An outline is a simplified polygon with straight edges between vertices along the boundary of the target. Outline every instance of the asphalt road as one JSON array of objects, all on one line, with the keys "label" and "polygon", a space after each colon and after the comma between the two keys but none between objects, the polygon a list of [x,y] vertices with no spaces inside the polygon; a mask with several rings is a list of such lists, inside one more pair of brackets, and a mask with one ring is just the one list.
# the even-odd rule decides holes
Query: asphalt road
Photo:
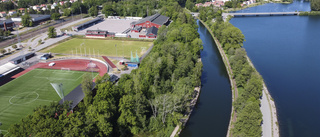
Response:
[{"label": "asphalt road", "polygon": [[[81,17],[74,17],[73,20],[71,19],[66,20],[62,22],[61,21],[57,21],[54,23],[50,25],[43,27],[31,32],[22,34],[21,36],[20,34],[20,41],[24,41],[25,40],[33,37],[41,33],[43,33],[47,31],[48,29],[48,27],[52,26],[56,28],[57,27],[64,25],[77,20],[81,19]],[[12,44],[17,43],[18,43],[18,39],[17,37],[13,39],[10,39],[0,42],[0,48],[4,48]]]}]

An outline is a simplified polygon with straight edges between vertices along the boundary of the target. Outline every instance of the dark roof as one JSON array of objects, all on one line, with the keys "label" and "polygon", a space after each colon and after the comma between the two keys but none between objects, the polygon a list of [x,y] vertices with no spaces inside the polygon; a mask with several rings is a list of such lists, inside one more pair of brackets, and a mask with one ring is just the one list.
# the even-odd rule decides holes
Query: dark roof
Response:
[{"label": "dark roof", "polygon": [[5,22],[6,24],[15,23],[10,19],[6,19],[8,20],[0,20],[0,25],[3,25]]},{"label": "dark roof", "polygon": [[24,55],[21,55],[10,60],[11,61],[15,61],[30,55],[35,54],[34,52],[30,52],[32,53],[28,53]]},{"label": "dark roof", "polygon": [[147,34],[146,35],[152,34],[157,35],[158,28],[154,27],[154,26],[151,27],[147,29]]},{"label": "dark roof", "polygon": [[166,23],[167,21],[168,23],[169,17],[164,16],[159,14],[158,12],[157,14],[155,14],[151,16],[149,16],[145,18],[138,20],[140,21],[133,22],[130,24],[134,25],[146,22],[147,21],[149,21],[156,24],[162,25]]},{"label": "dark roof", "polygon": [[[72,101],[71,108],[72,109],[77,106],[80,102],[85,96],[85,95],[82,90],[81,85],[81,84],[74,89],[67,95],[64,97],[64,101]],[[63,99],[62,98],[59,102],[59,104],[62,104],[63,103]],[[95,83],[93,83],[93,87],[95,87]]]},{"label": "dark roof", "polygon": [[102,18],[98,17],[94,19],[84,23],[74,27],[76,28],[80,27],[94,23],[98,21],[102,20]]}]

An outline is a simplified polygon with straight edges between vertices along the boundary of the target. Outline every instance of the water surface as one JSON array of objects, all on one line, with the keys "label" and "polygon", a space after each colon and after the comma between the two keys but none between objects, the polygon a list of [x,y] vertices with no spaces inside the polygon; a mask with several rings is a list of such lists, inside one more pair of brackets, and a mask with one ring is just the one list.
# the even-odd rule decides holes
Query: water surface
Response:
[{"label": "water surface", "polygon": [[203,70],[201,79],[202,85],[201,93],[199,98],[195,109],[192,113],[190,118],[185,128],[179,136],[186,137],[210,137],[214,136],[221,137],[225,137],[227,133],[231,111],[231,103],[232,101],[230,84],[226,70],[221,58],[221,57],[211,36],[207,29],[198,21],[199,28],[198,32],[203,43],[204,50],[201,53],[201,57],[203,64]]},{"label": "water surface", "polygon": [[[274,16],[272,17],[242,17],[233,18],[230,22],[241,30],[245,36],[244,48],[246,49],[248,55],[257,69],[263,77],[270,92],[276,103],[280,128],[280,136],[287,137],[287,136],[304,137],[320,137],[319,125],[320,121],[320,89],[318,85],[320,84],[320,17],[308,16]],[[278,9],[277,11],[290,11],[304,7],[300,10],[308,11],[311,8],[307,6],[308,2],[295,1],[292,5],[274,4],[270,4],[254,7],[253,11],[264,11]],[[251,9],[246,10],[251,12]]]}]

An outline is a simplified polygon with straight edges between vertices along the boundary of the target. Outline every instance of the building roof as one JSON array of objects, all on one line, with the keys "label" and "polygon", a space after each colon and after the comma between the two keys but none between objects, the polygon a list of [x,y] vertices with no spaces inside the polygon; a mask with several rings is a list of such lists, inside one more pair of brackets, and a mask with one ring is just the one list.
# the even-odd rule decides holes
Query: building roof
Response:
[{"label": "building roof", "polygon": [[98,17],[94,19],[79,25],[75,26],[75,28],[78,28],[83,26],[88,25],[97,21],[102,20],[102,18]]},{"label": "building roof", "polygon": [[51,15],[47,15],[35,14],[30,14],[30,16],[32,19],[32,21],[37,21],[49,18],[51,17]]},{"label": "building roof", "polygon": [[8,20],[0,20],[0,25],[3,25],[4,23],[8,24],[15,23],[10,19],[6,19]]},{"label": "building roof", "polygon": [[16,65],[9,62],[1,66],[0,67],[0,77],[4,76],[14,71],[15,70],[19,69],[20,67]]},{"label": "building roof", "polygon": [[147,21],[149,21],[156,24],[161,25],[165,24],[167,21],[168,23],[169,17],[164,16],[158,13],[156,14],[155,14],[151,16],[149,16],[145,18],[139,20],[135,22],[130,23],[133,25],[134,25],[146,22]]},{"label": "building roof", "polygon": [[159,29],[153,26],[147,29],[147,34],[145,35],[149,36],[147,35],[152,34],[157,35],[158,30]]},{"label": "building roof", "polygon": [[10,60],[11,61],[15,61],[23,58],[30,55],[35,54],[34,52],[30,52],[32,53],[28,53],[24,55],[21,55]]}]

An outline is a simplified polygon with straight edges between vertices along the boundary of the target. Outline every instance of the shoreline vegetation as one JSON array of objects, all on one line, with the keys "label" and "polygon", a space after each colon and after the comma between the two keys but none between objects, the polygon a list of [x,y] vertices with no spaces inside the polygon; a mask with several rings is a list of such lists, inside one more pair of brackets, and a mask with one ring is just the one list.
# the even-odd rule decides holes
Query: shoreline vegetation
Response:
[{"label": "shoreline vegetation", "polygon": [[300,11],[299,16],[320,16],[320,11],[312,11],[308,12]]},{"label": "shoreline vegetation", "polygon": [[[272,99],[270,94],[267,90],[264,81],[261,76],[256,70],[250,61],[242,45],[244,37],[241,31],[228,22],[223,22],[220,16],[216,18],[218,18],[214,24],[208,20],[205,22],[198,18],[206,27],[209,31],[214,39],[224,62],[227,69],[231,84],[232,88],[233,95],[233,99],[232,112],[229,126],[227,136],[236,136],[240,135],[253,136],[262,136],[262,129],[261,125],[262,121],[262,114],[260,108],[260,97],[266,92],[268,100],[272,118],[272,136],[276,137],[279,136],[279,132],[277,124],[277,117],[275,105]],[[240,39],[236,39],[234,44],[227,41],[235,41],[227,36],[234,35],[240,36]],[[242,127],[251,127],[246,129]],[[230,65],[232,69],[231,68],[229,72]],[[218,35],[216,38],[215,34]],[[222,41],[223,43],[218,42]]]},{"label": "shoreline vegetation", "polygon": [[[232,93],[232,102],[234,102],[236,97],[238,93],[238,92],[235,81],[232,77],[233,73],[232,72],[232,68],[231,70],[230,64],[219,42],[215,36],[214,38],[214,35],[211,29],[209,29],[208,25],[199,18],[197,17],[200,22],[205,26],[210,33],[216,44],[223,61],[225,65],[228,75],[231,87]],[[232,124],[233,123],[231,122],[236,120],[236,113],[234,111],[234,107],[232,104],[230,119],[227,135],[227,137],[230,136],[230,132],[229,132],[231,128],[230,128]]]}]

